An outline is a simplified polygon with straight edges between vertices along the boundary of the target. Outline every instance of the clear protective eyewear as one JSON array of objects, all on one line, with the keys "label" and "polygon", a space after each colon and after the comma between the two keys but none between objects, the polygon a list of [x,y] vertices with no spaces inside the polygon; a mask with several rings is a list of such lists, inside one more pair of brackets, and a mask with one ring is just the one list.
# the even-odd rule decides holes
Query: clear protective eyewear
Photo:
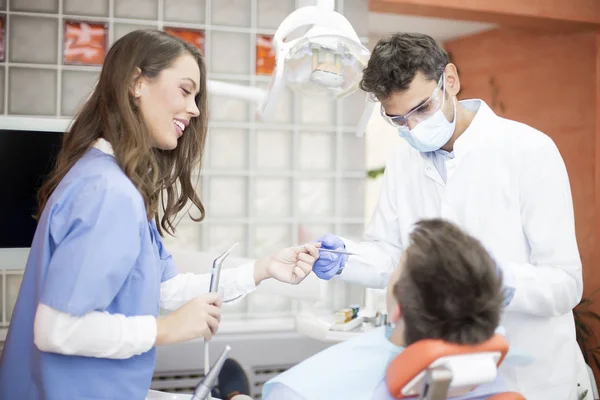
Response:
[{"label": "clear protective eyewear", "polygon": [[[444,75],[443,73],[439,80],[437,86],[433,91],[430,97],[422,104],[405,115],[397,115],[391,116],[386,113],[382,104],[380,110],[382,117],[393,126],[397,128],[404,128],[408,126],[408,122],[409,120],[416,125],[432,116],[434,114],[443,106],[445,94],[444,79]],[[443,86],[444,90],[442,91]]]}]

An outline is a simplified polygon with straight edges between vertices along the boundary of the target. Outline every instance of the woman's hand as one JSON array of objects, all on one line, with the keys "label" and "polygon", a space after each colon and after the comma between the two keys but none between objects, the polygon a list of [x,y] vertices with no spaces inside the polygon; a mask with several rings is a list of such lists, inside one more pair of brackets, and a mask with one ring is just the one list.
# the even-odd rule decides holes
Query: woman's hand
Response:
[{"label": "woman's hand", "polygon": [[221,309],[222,301],[218,293],[210,293],[196,297],[191,300],[169,315],[157,318],[157,332],[156,345],[172,344],[202,337],[207,341],[209,340],[216,334],[221,317]]},{"label": "woman's hand", "polygon": [[260,260],[255,263],[255,274],[254,274],[256,285],[266,278],[273,278],[279,281],[296,285],[298,284],[309,275],[315,262],[319,257],[319,252],[317,248],[321,244],[309,244],[302,246],[298,246],[286,248],[274,255]]}]

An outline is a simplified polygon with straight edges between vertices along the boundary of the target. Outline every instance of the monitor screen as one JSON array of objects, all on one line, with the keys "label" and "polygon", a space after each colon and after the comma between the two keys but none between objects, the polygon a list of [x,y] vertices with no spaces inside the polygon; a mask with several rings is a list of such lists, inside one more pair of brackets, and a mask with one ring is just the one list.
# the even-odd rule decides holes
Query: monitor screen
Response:
[{"label": "monitor screen", "polygon": [[0,248],[30,248],[37,224],[33,217],[37,209],[37,193],[40,187],[54,166],[61,143],[63,133],[59,131],[50,131],[7,129],[0,128],[0,225]]}]

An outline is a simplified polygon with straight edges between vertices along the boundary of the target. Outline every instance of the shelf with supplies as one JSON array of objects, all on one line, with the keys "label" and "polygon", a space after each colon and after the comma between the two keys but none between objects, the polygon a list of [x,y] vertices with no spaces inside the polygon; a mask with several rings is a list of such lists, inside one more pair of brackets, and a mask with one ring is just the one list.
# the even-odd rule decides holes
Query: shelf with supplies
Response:
[{"label": "shelf with supplies", "polygon": [[332,313],[323,313],[301,312],[296,317],[296,330],[300,333],[314,339],[326,342],[341,342],[352,338],[376,328],[385,322],[385,317],[381,314],[377,314],[373,316],[365,315],[358,315],[354,318],[344,323],[336,323],[336,314]]}]

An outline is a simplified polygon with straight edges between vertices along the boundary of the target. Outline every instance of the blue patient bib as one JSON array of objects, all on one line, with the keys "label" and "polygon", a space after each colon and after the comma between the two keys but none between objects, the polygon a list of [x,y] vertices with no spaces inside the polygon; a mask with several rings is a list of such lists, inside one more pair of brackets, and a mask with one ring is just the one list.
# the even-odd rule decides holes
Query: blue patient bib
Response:
[{"label": "blue patient bib", "polygon": [[400,353],[404,349],[391,343],[385,335],[385,327],[381,327],[331,347],[311,357],[267,382],[263,387],[263,398],[267,398],[274,384],[283,384],[306,400],[355,399],[361,399],[370,400],[384,378],[386,368],[393,357]]},{"label": "blue patient bib", "polygon": [[[317,400],[344,399],[353,400],[392,399],[384,381],[387,368],[392,359],[404,349],[389,342],[386,327],[380,327],[322,351],[267,382],[263,387],[263,399],[269,399],[269,393],[282,385],[290,389],[303,400]],[[485,399],[491,395],[503,392],[506,388],[499,376],[495,381],[478,387],[470,393],[454,400],[474,400]],[[274,395],[273,399],[278,400]]]}]

